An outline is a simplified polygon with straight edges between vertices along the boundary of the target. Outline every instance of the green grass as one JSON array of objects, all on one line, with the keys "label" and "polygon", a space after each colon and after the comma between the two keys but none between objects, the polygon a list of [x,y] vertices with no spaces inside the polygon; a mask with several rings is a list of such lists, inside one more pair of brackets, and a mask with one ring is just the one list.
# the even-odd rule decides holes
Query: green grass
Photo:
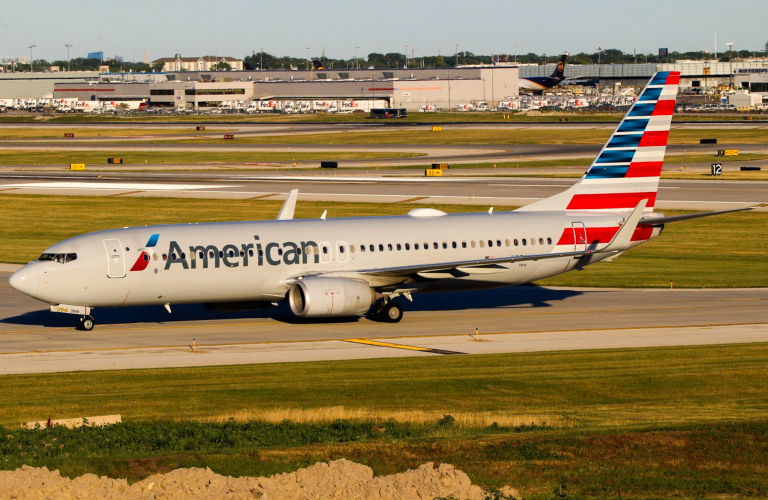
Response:
[{"label": "green grass", "polygon": [[[449,462],[468,473],[472,481],[488,488],[509,484],[522,489],[527,498],[548,498],[564,481],[570,494],[578,497],[699,498],[710,495],[766,496],[768,489],[764,476],[768,461],[768,379],[763,375],[768,356],[765,344],[732,345],[434,357],[172,369],[1,376],[0,421],[9,428],[0,433],[0,469],[14,468],[23,463],[60,469],[67,476],[88,472],[135,479],[181,466],[211,467],[215,472],[231,475],[267,475],[342,457],[371,465],[377,474],[400,472],[428,461]],[[379,421],[271,425],[255,423],[190,424],[247,410],[320,408],[332,405],[367,409],[381,416]],[[444,420],[418,425],[386,421],[388,415],[427,411],[440,415],[494,412],[500,415],[558,415],[564,424],[545,428],[461,427]],[[23,421],[121,413],[126,424],[106,430],[17,431],[11,427]]]},{"label": "green grass", "polygon": [[32,150],[0,151],[0,166],[23,165],[68,165],[72,163],[85,163],[86,167],[100,165],[111,170],[119,169],[119,166],[106,164],[109,157],[122,158],[125,165],[149,164],[185,164],[185,165],[233,163],[251,164],[277,162],[294,162],[329,160],[396,158],[408,158],[426,156],[419,153],[384,153],[349,151],[309,152],[219,152],[147,151],[143,152],[123,151],[36,151]]},{"label": "green grass", "polygon": [[[668,226],[660,237],[626,253],[612,263],[601,263],[589,267],[583,272],[572,272],[545,280],[543,284],[569,286],[647,287],[668,287],[671,280],[679,287],[759,287],[768,286],[768,225],[768,213],[739,213],[672,224]],[[0,234],[5,235],[0,241],[0,262],[25,263],[37,257],[49,245],[78,234],[117,227],[175,223],[273,219],[281,207],[281,201],[245,200],[220,200],[163,198],[35,196],[0,194]],[[315,218],[326,209],[331,217],[388,215],[405,214],[413,204],[383,204],[304,202],[300,201],[297,206],[296,218]],[[444,205],[429,205],[447,212],[475,212],[488,210],[486,206]],[[57,217],[40,217],[40,206]]]},{"label": "green grass", "polygon": [[[188,129],[166,128],[151,129],[147,128],[122,128],[112,127],[98,128],[94,127],[63,129],[57,128],[25,127],[13,128],[3,126],[0,130],[0,141],[7,141],[25,139],[65,139],[64,133],[75,133],[75,139],[127,138],[132,139],[143,136],[165,136],[192,135],[197,134],[192,127]],[[212,129],[205,132],[213,132]]]},{"label": "green grass", "polygon": [[[453,145],[546,144],[604,144],[614,130],[604,128],[594,129],[552,129],[548,130],[534,129],[510,130],[488,129],[452,129],[448,127],[439,132],[428,130],[396,130],[342,133],[298,134],[288,134],[269,136],[236,136],[235,143],[256,144],[390,145],[448,144]],[[701,138],[717,138],[720,143],[749,144],[768,142],[768,129],[710,129],[704,130],[675,128],[670,131],[669,144],[698,144]],[[162,142],[185,144],[215,144],[232,143],[221,138],[202,137],[195,139],[179,139]]]}]

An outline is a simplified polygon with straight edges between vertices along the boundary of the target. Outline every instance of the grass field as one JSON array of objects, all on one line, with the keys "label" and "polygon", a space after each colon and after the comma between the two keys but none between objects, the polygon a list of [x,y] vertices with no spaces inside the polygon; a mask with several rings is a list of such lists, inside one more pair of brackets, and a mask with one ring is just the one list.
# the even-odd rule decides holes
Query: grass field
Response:
[{"label": "grass field", "polygon": [[[672,280],[678,287],[768,287],[768,214],[754,212],[732,214],[669,225],[660,238],[624,254],[612,263],[603,263],[591,266],[584,272],[566,274],[546,280],[542,284],[572,286],[667,287]],[[273,219],[280,210],[281,201],[159,198],[33,196],[0,194],[0,262],[25,263],[37,257],[49,245],[75,235],[98,230],[118,227],[173,223]],[[297,204],[296,218],[315,218],[327,209],[330,217],[406,214],[414,205],[301,202]],[[486,206],[430,205],[450,213],[486,211]],[[40,217],[40,206],[44,207],[45,213],[54,213],[57,217]]]},{"label": "grass field", "polygon": [[[474,482],[489,488],[509,484],[521,489],[526,498],[548,498],[564,484],[571,497],[698,498],[709,496],[767,496],[765,471],[768,466],[768,380],[763,376],[768,357],[765,344],[461,356],[154,370],[1,376],[0,422],[8,426],[0,432],[0,469],[14,468],[23,463],[61,469],[66,476],[90,472],[134,479],[181,466],[210,467],[219,474],[261,475],[292,470],[319,461],[344,457],[370,465],[377,474],[399,472],[428,461],[448,462],[467,472]],[[23,421],[120,413],[127,424],[103,431],[93,430],[43,432],[14,430],[14,426]],[[480,419],[461,424],[461,417],[491,415],[541,423],[535,427],[487,425]],[[272,414],[291,417],[292,423],[273,424],[230,421],[228,417],[249,414],[257,417]],[[321,414],[330,407],[347,409],[328,413],[330,418],[309,420],[305,416]],[[409,422],[408,413],[431,414],[432,419]]]},{"label": "grass field", "polygon": [[107,127],[101,128],[92,127],[80,128],[56,129],[32,127],[20,128],[0,127],[0,141],[5,141],[29,139],[58,139],[65,140],[64,133],[73,133],[76,139],[99,139],[110,138],[114,139],[125,138],[133,139],[144,136],[163,136],[194,135],[195,131],[191,126],[189,129],[165,128],[152,129],[146,128]]},{"label": "grass field", "polygon": [[194,152],[170,151],[154,152],[150,150],[145,152],[125,151],[32,151],[15,150],[0,152],[0,165],[68,165],[72,163],[84,163],[88,166],[95,165],[103,165],[113,171],[121,167],[106,164],[109,157],[121,157],[126,165],[167,163],[174,164],[240,163],[251,164],[277,162],[292,162],[355,159],[403,158],[417,158],[425,155],[418,153],[403,153],[399,152],[385,153],[352,151],[306,152],[266,152],[256,151],[251,153],[245,152]]},{"label": "grass field", "polygon": [[[433,132],[429,130],[404,130],[334,133],[304,134],[288,134],[269,136],[236,136],[235,143],[256,144],[391,145],[446,144],[452,145],[545,144],[604,144],[614,130],[607,129],[581,129],[545,130],[533,129],[511,130],[485,129],[456,129],[444,128],[442,132]],[[700,138],[717,138],[720,143],[747,144],[768,143],[768,129],[685,129],[675,128],[670,131],[669,144],[699,144]],[[221,138],[202,137],[194,139],[180,139],[163,142],[186,144],[216,144],[232,143]]]}]

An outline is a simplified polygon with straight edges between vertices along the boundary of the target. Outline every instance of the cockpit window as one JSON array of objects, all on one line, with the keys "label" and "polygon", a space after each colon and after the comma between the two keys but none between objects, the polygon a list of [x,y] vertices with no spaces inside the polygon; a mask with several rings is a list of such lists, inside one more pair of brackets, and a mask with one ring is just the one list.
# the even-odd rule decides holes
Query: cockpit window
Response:
[{"label": "cockpit window", "polygon": [[44,253],[39,257],[38,261],[54,261],[58,263],[65,263],[73,261],[77,259],[77,253],[62,253],[58,254],[48,253]]}]

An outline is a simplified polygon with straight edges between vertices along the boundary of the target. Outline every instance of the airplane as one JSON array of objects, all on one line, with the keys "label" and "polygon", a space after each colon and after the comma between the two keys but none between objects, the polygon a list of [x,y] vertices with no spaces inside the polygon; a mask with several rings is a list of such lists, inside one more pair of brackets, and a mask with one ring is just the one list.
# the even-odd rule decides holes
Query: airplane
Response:
[{"label": "airplane", "polygon": [[543,91],[554,87],[565,80],[564,73],[566,59],[569,54],[568,52],[564,52],[561,57],[554,72],[548,77],[537,77],[519,78],[519,89],[539,93]]},{"label": "airplane", "polygon": [[318,59],[314,59],[312,60],[313,68],[315,71],[320,70],[324,70],[326,69],[323,63]]},{"label": "airplane", "polygon": [[618,257],[624,252],[659,236],[666,224],[757,207],[669,216],[653,211],[679,82],[680,72],[656,72],[581,179],[565,191],[510,212],[448,214],[432,208],[417,208],[401,216],[337,218],[293,219],[298,190],[291,191],[276,220],[195,224],[174,224],[108,230],[77,236],[48,247],[37,260],[19,269],[10,278],[10,287],[51,305],[51,311],[79,315],[78,329],[91,330],[94,326],[93,310],[98,308],[155,305],[168,309],[175,304],[200,303],[240,309],[268,307],[287,300],[294,315],[307,318],[365,316],[378,321],[397,323],[404,315],[398,296],[412,301],[416,293],[487,289],[524,284]]}]

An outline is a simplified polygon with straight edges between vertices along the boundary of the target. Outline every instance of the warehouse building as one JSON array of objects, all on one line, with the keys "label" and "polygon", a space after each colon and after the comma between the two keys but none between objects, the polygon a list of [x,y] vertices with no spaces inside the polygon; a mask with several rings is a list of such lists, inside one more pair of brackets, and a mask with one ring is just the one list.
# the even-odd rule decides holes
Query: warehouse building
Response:
[{"label": "warehouse building", "polygon": [[[329,99],[384,100],[392,107],[400,107],[415,111],[426,105],[447,109],[474,101],[486,101],[492,106],[505,98],[519,95],[518,70],[516,66],[415,69],[353,69],[308,71],[286,70],[274,70],[231,72],[172,72],[168,74],[169,83],[153,85],[153,90],[163,88],[166,92],[181,85],[185,92],[176,94],[176,105],[184,100],[184,107],[197,109],[217,101],[259,99],[294,100],[321,98]],[[233,88],[238,88],[237,83],[251,90],[241,94],[223,93],[216,99],[187,99],[191,94],[185,93],[189,89],[214,90],[220,87],[219,82],[233,84]],[[159,96],[153,95],[151,101],[153,106]]]},{"label": "warehouse building", "polygon": [[49,98],[53,97],[55,83],[60,82],[70,85],[80,85],[99,81],[99,73],[95,71],[84,71],[82,72],[37,72],[33,73],[23,72],[0,73],[0,98],[7,99]]},{"label": "warehouse building", "polygon": [[[598,79],[601,86],[643,87],[654,73],[662,71],[681,71],[680,87],[685,90],[697,88],[709,88],[730,84],[732,80],[736,87],[741,87],[741,82],[748,80],[749,71],[768,69],[768,59],[760,58],[758,59],[736,60],[732,62],[700,61],[679,61],[675,63],[577,65],[566,64],[565,73],[566,78],[573,78]],[[536,76],[550,76],[555,69],[555,63],[546,65],[520,65],[520,78],[526,78]]]}]

